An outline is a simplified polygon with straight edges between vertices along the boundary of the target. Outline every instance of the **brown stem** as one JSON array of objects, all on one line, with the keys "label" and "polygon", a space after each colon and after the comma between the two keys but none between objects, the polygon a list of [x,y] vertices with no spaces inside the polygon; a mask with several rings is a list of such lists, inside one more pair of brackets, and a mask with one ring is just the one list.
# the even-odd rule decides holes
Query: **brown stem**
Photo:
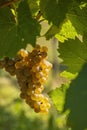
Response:
[{"label": "brown stem", "polygon": [[39,24],[40,23],[46,20],[44,17],[43,19],[39,20]]},{"label": "brown stem", "polygon": [[36,20],[39,20],[42,14],[41,11],[39,11],[36,17]]},{"label": "brown stem", "polygon": [[14,2],[19,1],[17,0],[11,0],[4,3],[1,3],[0,6],[0,8],[2,8],[6,7],[10,5]]}]

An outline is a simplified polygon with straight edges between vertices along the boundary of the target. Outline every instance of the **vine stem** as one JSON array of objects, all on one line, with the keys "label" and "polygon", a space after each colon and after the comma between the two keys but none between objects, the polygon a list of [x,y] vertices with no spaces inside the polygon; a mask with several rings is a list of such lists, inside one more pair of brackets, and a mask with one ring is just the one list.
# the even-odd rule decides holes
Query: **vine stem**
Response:
[{"label": "vine stem", "polygon": [[40,23],[46,20],[44,17],[43,19],[39,20],[39,24]]},{"label": "vine stem", "polygon": [[38,13],[35,18],[39,23],[43,22],[45,19],[46,18],[40,19],[42,15],[42,12],[40,11],[38,11]]},{"label": "vine stem", "polygon": [[11,0],[0,4],[0,8],[2,8],[6,7],[10,5],[14,2],[19,1],[17,0]]},{"label": "vine stem", "polygon": [[36,17],[36,20],[39,20],[42,15],[41,11],[39,11]]}]

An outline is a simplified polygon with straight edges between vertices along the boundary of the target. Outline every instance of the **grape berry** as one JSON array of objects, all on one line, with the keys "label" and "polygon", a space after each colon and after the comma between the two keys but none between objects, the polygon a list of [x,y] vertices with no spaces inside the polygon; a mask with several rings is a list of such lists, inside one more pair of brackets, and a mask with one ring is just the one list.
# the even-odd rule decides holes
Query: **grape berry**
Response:
[{"label": "grape berry", "polygon": [[17,54],[16,58],[12,59],[10,59],[7,57],[6,57],[2,60],[0,60],[0,68],[6,68],[4,69],[12,75],[16,75],[20,88],[21,94],[20,92],[20,97],[23,99],[25,99],[25,101],[30,107],[34,109],[35,112],[48,113],[49,107],[50,109],[50,104],[47,97],[44,95],[42,93],[44,89],[43,83],[44,84],[48,76],[48,73],[51,68],[52,68],[52,64],[47,61],[47,52],[48,50],[46,46],[40,47],[39,45],[35,45],[37,46],[31,51],[33,52],[29,52],[23,49],[20,50]]}]

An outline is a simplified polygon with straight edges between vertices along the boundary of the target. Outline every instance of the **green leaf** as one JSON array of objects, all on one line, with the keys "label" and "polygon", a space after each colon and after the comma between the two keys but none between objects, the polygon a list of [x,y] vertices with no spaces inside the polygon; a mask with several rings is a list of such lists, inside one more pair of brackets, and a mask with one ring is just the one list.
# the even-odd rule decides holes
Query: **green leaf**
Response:
[{"label": "green leaf", "polygon": [[35,0],[31,1],[33,0],[28,0],[29,6],[31,11],[33,15],[35,15],[39,9],[39,3],[38,5],[39,1],[40,0]]},{"label": "green leaf", "polygon": [[68,85],[63,85],[59,88],[56,88],[56,89],[49,92],[49,96],[50,96],[54,104],[59,112],[62,112],[64,104],[65,98],[66,89],[68,88]]},{"label": "green leaf", "polygon": [[[83,42],[82,42],[78,39],[77,38],[74,40],[70,40],[66,41],[63,43],[59,43],[59,48],[60,58],[64,59],[63,60],[62,64],[67,66],[67,71],[74,73],[79,72],[82,67],[87,61],[87,39],[83,40]],[[87,38],[87,35],[86,36]]]},{"label": "green leaf", "polygon": [[17,52],[19,49],[24,48],[25,48],[28,43],[32,45],[33,46],[35,46],[36,41],[36,37],[40,34],[40,26],[37,22],[37,21],[32,18],[29,7],[27,3],[27,2],[24,1],[19,4],[19,9],[18,7],[17,12],[18,16],[14,16],[11,11],[8,7],[4,8],[1,8],[0,11],[0,56],[1,58],[5,56],[14,57],[14,56]]},{"label": "green leaf", "polygon": [[77,36],[77,33],[75,29],[70,21],[71,20],[66,19],[62,24],[58,30],[58,27],[54,25],[53,24],[47,32],[46,32],[45,36],[47,40],[54,36],[55,34],[55,37],[59,40],[57,41],[63,42],[69,38],[71,39],[75,39],[75,36]]},{"label": "green leaf", "polygon": [[24,0],[24,2],[21,2],[18,9],[18,25],[20,32],[21,30],[22,38],[24,38],[24,39],[26,43],[30,43],[31,45],[35,46],[36,40],[36,36],[39,36],[40,34],[40,24],[34,19],[33,19],[29,8],[28,3],[27,4]]},{"label": "green leaf", "polygon": [[45,34],[44,36],[45,36],[47,40],[48,40],[54,36],[55,36],[55,33],[56,35],[59,31],[58,27],[54,25],[52,25]]},{"label": "green leaf", "polygon": [[74,79],[71,83],[69,88],[66,93],[66,97],[64,109],[65,112],[68,108],[70,111],[70,113],[68,119],[68,123],[67,123],[70,127],[71,125],[72,130],[85,130],[83,129],[87,128],[87,62],[83,67],[76,79]]},{"label": "green leaf", "polygon": [[63,24],[58,34],[55,35],[55,37],[59,40],[57,41],[64,42],[66,39],[67,41],[70,37],[70,39],[75,39],[75,36],[77,36],[77,33],[75,29],[70,21],[70,20],[67,19]]},{"label": "green leaf", "polygon": [[42,12],[44,17],[50,22],[51,22],[58,27],[60,27],[58,26],[62,23],[60,22],[63,22],[64,18],[65,19],[67,11],[68,11],[68,6],[69,8],[70,3],[72,3],[72,1],[66,0],[67,1],[63,0],[41,0],[40,3],[41,12]]},{"label": "green leaf", "polygon": [[74,2],[70,8],[71,8],[69,11],[67,15],[68,19],[70,19],[70,20],[78,33],[79,34],[84,34],[82,33],[87,32],[87,21],[86,23],[87,19],[87,0],[84,4],[83,2],[79,4],[74,1]]},{"label": "green leaf", "polygon": [[69,80],[70,81],[74,79],[75,79],[78,74],[78,73],[73,74],[69,72],[65,71],[64,71],[60,73],[60,76],[65,78]]},{"label": "green leaf", "polygon": [[[9,55],[10,52],[15,50],[15,48],[13,48],[13,44],[14,40],[13,38],[15,34],[16,32],[14,30],[15,25],[15,21],[11,11],[9,8],[2,8],[4,9],[0,9],[0,57],[2,57],[6,55]],[[15,43],[16,44],[15,47],[18,45]],[[14,31],[14,35],[13,34]]]}]

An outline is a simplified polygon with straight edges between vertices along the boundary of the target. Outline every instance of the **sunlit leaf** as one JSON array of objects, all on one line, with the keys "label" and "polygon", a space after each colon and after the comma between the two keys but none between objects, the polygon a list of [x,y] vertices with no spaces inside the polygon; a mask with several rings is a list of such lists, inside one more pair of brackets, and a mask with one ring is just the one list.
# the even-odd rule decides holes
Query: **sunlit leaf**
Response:
[{"label": "sunlit leaf", "polygon": [[56,88],[56,89],[49,92],[49,96],[50,96],[54,104],[59,112],[62,112],[65,100],[65,94],[67,89],[69,85],[67,84],[68,85],[63,85],[59,88]]},{"label": "sunlit leaf", "polygon": [[67,70],[70,72],[74,73],[79,72],[83,65],[86,63],[87,59],[87,39],[83,40],[83,42],[82,42],[78,39],[77,38],[74,40],[70,40],[63,42],[65,43],[60,43],[59,46],[59,50],[60,56],[63,60],[63,64],[67,66],[69,68]]}]

